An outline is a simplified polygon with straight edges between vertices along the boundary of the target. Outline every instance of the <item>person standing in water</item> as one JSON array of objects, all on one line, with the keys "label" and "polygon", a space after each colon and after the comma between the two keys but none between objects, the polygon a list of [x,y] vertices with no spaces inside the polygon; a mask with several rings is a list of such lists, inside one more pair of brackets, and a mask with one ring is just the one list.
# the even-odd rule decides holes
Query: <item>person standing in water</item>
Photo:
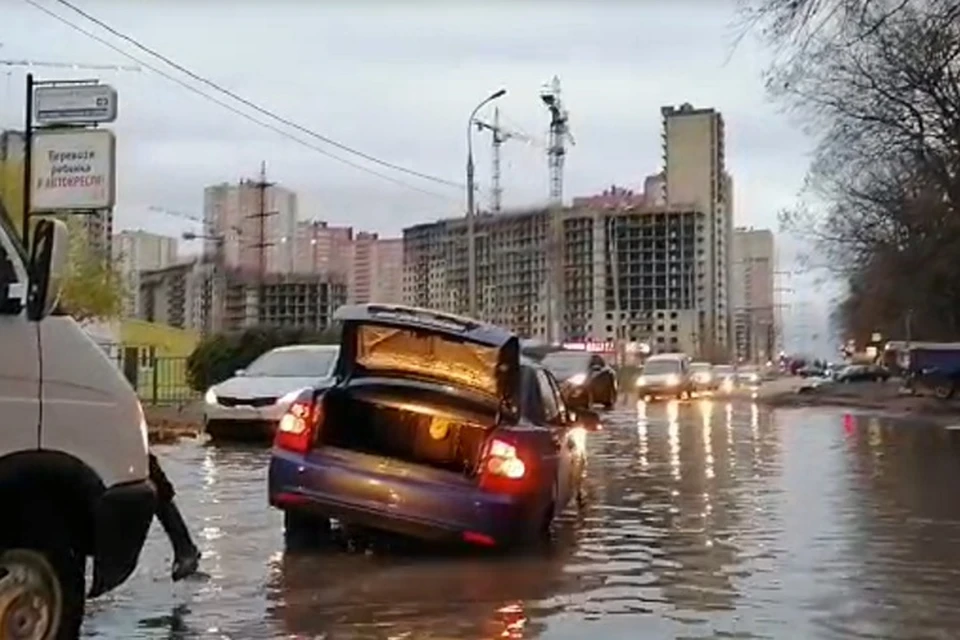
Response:
[{"label": "person standing in water", "polygon": [[194,543],[187,526],[175,502],[175,489],[161,467],[156,456],[150,451],[149,456],[149,476],[156,489],[157,499],[155,515],[167,535],[174,552],[174,557],[171,570],[173,581],[179,581],[198,572],[201,553]]}]

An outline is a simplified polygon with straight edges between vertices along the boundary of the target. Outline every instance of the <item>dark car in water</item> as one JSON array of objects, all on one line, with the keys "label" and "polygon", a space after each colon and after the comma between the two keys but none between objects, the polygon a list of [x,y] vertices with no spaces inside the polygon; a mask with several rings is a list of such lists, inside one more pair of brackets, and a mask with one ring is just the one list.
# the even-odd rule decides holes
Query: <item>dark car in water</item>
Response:
[{"label": "dark car in water", "polygon": [[601,356],[580,351],[565,351],[553,351],[542,358],[541,364],[553,374],[560,382],[563,393],[573,406],[591,407],[594,403],[598,403],[608,410],[615,406],[618,394],[617,375]]},{"label": "dark car in water", "polygon": [[598,415],[587,411],[569,412],[553,374],[533,361],[521,357],[518,337],[503,329],[461,317],[404,306],[368,304],[343,307],[335,315],[343,328],[334,385],[322,393],[305,391],[280,421],[270,460],[268,486],[269,504],[284,511],[286,543],[304,544],[322,538],[335,519],[348,528],[374,529],[431,540],[487,546],[507,546],[540,538],[572,499],[580,497],[587,433],[600,427]]},{"label": "dark car in water", "polygon": [[841,383],[866,382],[886,382],[891,376],[888,370],[880,366],[872,364],[856,364],[846,366],[836,374],[835,381]]}]

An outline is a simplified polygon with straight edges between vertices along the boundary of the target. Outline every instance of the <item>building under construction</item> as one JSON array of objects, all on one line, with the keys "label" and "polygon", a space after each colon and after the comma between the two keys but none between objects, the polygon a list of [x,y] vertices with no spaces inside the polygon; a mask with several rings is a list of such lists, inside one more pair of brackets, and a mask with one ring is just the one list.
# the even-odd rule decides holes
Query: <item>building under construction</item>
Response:
[{"label": "building under construction", "polygon": [[[706,265],[703,257],[707,240],[706,215],[693,209],[633,204],[625,207],[577,206],[478,216],[476,221],[478,310],[483,319],[506,326],[526,337],[561,341],[574,340],[647,340],[655,351],[698,351],[703,334]],[[404,229],[404,292],[407,303],[465,314],[469,306],[465,296],[468,275],[466,218],[453,218]],[[560,282],[549,288],[548,240],[551,217],[562,226]],[[558,314],[558,335],[549,335],[551,301]]]},{"label": "building under construction", "polygon": [[347,301],[347,287],[342,278],[328,274],[268,274],[261,278],[259,273],[239,270],[218,271],[209,261],[195,260],[160,269],[143,271],[140,278],[139,304],[143,319],[176,327],[196,330],[204,333],[238,330],[254,326],[291,326],[322,329],[331,324],[334,311]]}]

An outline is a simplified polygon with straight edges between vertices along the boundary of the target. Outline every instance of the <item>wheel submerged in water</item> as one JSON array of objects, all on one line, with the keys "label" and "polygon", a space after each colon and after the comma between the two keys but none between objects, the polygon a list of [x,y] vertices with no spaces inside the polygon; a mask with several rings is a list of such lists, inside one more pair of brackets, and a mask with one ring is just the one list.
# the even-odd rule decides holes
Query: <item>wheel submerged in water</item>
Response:
[{"label": "wheel submerged in water", "polygon": [[63,606],[63,596],[57,573],[44,555],[32,550],[17,549],[0,552],[0,638],[7,640],[51,640],[57,637]]}]

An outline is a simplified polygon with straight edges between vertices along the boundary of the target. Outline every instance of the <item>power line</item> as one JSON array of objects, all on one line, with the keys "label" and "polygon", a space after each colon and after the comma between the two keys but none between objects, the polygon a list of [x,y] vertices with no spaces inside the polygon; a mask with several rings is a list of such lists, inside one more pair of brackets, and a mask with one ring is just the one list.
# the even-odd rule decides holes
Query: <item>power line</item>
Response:
[{"label": "power line", "polygon": [[[123,33],[83,10],[67,0],[55,0],[60,4],[66,7],[115,36],[127,42],[144,52],[158,59],[195,80],[202,83],[259,113],[341,150],[376,164],[416,177],[439,184],[463,190],[466,185],[397,165],[353,148],[314,131],[259,105],[212,81],[194,72],[155,50],[143,44],[133,37]],[[33,5],[35,0],[26,0]]]},{"label": "power line", "polygon": [[321,147],[294,135],[277,126],[259,119],[216,97],[207,93],[127,52],[100,36],[75,24],[33,0],[23,0],[32,6],[74,30],[100,43],[145,68],[205,99],[247,120],[327,157],[402,187],[444,200],[460,202],[458,198],[421,188],[332,153]]}]

